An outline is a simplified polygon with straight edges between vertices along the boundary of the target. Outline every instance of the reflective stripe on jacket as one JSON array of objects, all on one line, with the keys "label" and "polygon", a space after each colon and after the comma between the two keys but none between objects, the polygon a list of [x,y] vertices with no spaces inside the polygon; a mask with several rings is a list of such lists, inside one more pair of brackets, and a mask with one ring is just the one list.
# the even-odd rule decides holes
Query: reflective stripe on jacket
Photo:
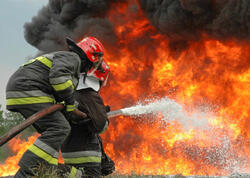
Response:
[{"label": "reflective stripe on jacket", "polygon": [[7,106],[16,105],[34,104],[41,103],[54,103],[55,101],[54,97],[53,96],[43,92],[44,91],[36,90],[31,90],[29,91],[7,91],[6,94],[7,102]]}]

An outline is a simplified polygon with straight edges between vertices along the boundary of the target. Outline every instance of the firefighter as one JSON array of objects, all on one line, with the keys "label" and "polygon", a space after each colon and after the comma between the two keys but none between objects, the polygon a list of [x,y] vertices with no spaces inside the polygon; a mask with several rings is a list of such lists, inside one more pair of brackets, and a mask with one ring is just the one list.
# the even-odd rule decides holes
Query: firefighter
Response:
[{"label": "firefighter", "polygon": [[[6,107],[8,110],[21,113],[26,119],[35,113],[52,105],[58,102],[63,102],[65,105],[65,112],[70,113],[75,110],[75,101],[73,93],[78,84],[80,73],[88,71],[93,66],[99,67],[97,66],[101,64],[101,56],[103,51],[103,47],[97,39],[93,37],[87,37],[77,44],[74,41],[68,38],[66,40],[68,47],[68,51],[59,51],[46,54],[32,59],[19,68],[10,78],[7,84],[6,91]],[[37,131],[41,134],[36,140],[33,145],[31,145],[23,155],[19,162],[20,169],[15,176],[16,178],[29,177],[37,174],[39,166],[44,165],[49,169],[52,168],[57,167],[58,161],[58,153],[61,146],[70,132],[71,128],[69,123],[61,111],[56,111],[35,122],[33,125]],[[91,59],[89,56],[91,53]]]},{"label": "firefighter", "polygon": [[61,149],[63,158],[66,165],[70,165],[78,169],[79,177],[94,178],[98,178],[112,173],[115,169],[114,163],[107,155],[104,151],[101,138],[99,134],[104,132],[107,128],[109,124],[107,113],[109,111],[109,107],[105,106],[102,99],[98,93],[101,87],[105,86],[108,79],[110,69],[104,60],[101,65],[96,70],[93,66],[88,73],[81,75],[79,82],[78,88],[75,92],[75,98],[78,103],[78,109],[83,112],[87,114],[89,119],[82,119],[75,115],[72,115],[70,120],[72,129],[70,134],[65,141]]}]

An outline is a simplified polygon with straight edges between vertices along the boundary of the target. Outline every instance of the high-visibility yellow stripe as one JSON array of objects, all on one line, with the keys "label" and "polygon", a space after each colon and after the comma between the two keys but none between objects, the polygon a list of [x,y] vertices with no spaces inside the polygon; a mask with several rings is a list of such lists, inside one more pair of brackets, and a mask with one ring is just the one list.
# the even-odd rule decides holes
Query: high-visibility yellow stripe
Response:
[{"label": "high-visibility yellow stripe", "polygon": [[70,158],[64,158],[64,162],[67,164],[75,164],[88,163],[92,163],[90,162],[96,163],[100,163],[101,161],[101,157],[89,156],[90,157],[86,157]]},{"label": "high-visibility yellow stripe", "polygon": [[53,63],[52,62],[52,61],[47,58],[46,58],[42,56],[35,58],[38,60],[48,67],[51,68]]},{"label": "high-visibility yellow stripe", "polygon": [[37,60],[38,60],[48,67],[51,68],[53,63],[52,62],[51,60],[42,56],[40,56],[34,59],[31,59],[27,62],[24,64],[22,65],[24,66],[34,62]]},{"label": "high-visibility yellow stripe", "polygon": [[27,149],[29,150],[36,155],[41,158],[47,161],[49,164],[58,165],[58,159],[53,157],[42,150],[34,145],[32,145]]},{"label": "high-visibility yellow stripe", "polygon": [[50,146],[43,142],[39,139],[38,139],[34,142],[33,146],[34,145],[39,148],[42,148],[43,151],[50,155],[53,155],[54,158],[58,158],[59,154],[59,152]]},{"label": "high-visibility yellow stripe", "polygon": [[54,85],[52,85],[55,90],[57,91],[61,91],[67,89],[68,87],[72,87],[74,90],[74,86],[72,80],[68,80],[65,82],[60,84]]},{"label": "high-visibility yellow stripe", "polygon": [[34,62],[35,61],[37,60],[35,59],[30,59],[29,61],[23,64],[23,66],[27,65]]},{"label": "high-visibility yellow stripe", "polygon": [[55,85],[60,84],[72,79],[73,78],[69,75],[65,76],[63,76],[51,78],[49,80],[52,85]]},{"label": "high-visibility yellow stripe", "polygon": [[38,90],[30,90],[26,91],[7,91],[6,93],[6,97],[7,99],[12,98],[19,98],[34,97],[46,96],[52,98],[54,98],[53,95],[48,94],[43,92],[44,91]]},{"label": "high-visibility yellow stripe", "polygon": [[74,111],[76,107],[75,105],[66,105],[66,111],[70,112],[68,111]]},{"label": "high-visibility yellow stripe", "polygon": [[7,99],[6,105],[19,105],[30,104],[45,103],[55,103],[55,102],[54,98],[52,98],[45,96],[42,96],[38,97],[34,97],[18,98],[11,98]]},{"label": "high-visibility yellow stripe", "polygon": [[102,156],[102,152],[100,151],[95,151],[91,150],[93,151],[87,150],[89,151],[81,151],[67,152],[68,153],[62,152],[63,159],[64,158],[72,158],[83,157],[87,157],[91,156],[100,157]]}]

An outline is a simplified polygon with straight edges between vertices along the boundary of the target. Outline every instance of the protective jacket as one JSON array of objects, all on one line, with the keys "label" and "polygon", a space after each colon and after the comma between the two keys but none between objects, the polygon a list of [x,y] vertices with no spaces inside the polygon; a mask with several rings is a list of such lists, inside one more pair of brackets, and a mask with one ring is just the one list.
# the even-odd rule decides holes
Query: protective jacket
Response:
[{"label": "protective jacket", "polygon": [[23,107],[23,105],[35,104],[48,103],[53,103],[56,101],[64,101],[68,107],[67,109],[70,111],[70,107],[74,107],[74,103],[73,92],[78,83],[80,68],[81,61],[79,57],[76,53],[67,51],[60,51],[51,53],[32,59],[18,69],[11,77],[7,85],[6,92],[7,103],[6,105],[7,109],[13,111],[17,108]]},{"label": "protective jacket", "polygon": [[83,174],[96,178],[106,174],[106,175],[112,173],[114,170],[114,163],[105,153],[102,146],[101,139],[98,134],[104,132],[108,125],[108,121],[106,109],[102,99],[97,92],[90,88],[75,91],[75,98],[78,103],[79,101],[78,109],[86,113],[89,117],[89,119],[83,119],[73,115],[72,114],[70,118],[71,124],[71,131],[61,148],[62,154],[65,164],[70,165],[82,170]]}]

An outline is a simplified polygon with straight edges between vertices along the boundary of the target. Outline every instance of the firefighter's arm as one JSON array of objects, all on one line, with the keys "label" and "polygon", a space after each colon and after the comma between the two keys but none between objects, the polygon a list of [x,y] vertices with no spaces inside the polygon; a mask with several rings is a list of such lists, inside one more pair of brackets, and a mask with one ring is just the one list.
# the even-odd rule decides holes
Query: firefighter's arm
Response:
[{"label": "firefighter's arm", "polygon": [[94,132],[99,133],[97,134],[103,133],[106,131],[109,125],[109,122],[106,110],[106,108],[101,97],[100,97],[98,93],[94,92],[92,92],[92,96],[91,98],[92,102],[90,102],[88,106],[89,108],[89,112],[88,114],[91,119],[92,122],[91,122],[90,126]]},{"label": "firefighter's arm", "polygon": [[79,106],[78,109],[83,112],[87,114],[88,116],[89,121],[87,123],[86,121],[88,120],[83,120],[81,119],[78,123],[82,125],[83,124],[87,124],[90,131],[91,131],[98,134],[101,133],[103,133],[107,128],[109,124],[108,116],[107,115],[106,108],[102,100],[102,99],[97,92],[84,89],[85,90],[82,90],[78,91],[76,97],[78,97],[79,102]]},{"label": "firefighter's arm", "polygon": [[[102,112],[102,114],[100,114],[100,110],[101,111],[99,107],[103,108],[103,105],[100,105],[94,108],[94,110],[89,107],[87,106],[89,105],[83,104],[85,105],[80,105],[80,107],[78,107],[79,110],[87,114],[88,118],[83,120],[82,118],[75,116],[72,119],[73,123],[74,121],[78,121],[79,126],[80,125],[84,125],[86,124],[88,126],[89,130],[98,134],[104,133],[107,129],[109,125],[109,120],[108,120],[106,112]],[[97,105],[99,104],[97,103],[96,103]]]},{"label": "firefighter's arm", "polygon": [[66,54],[62,54],[55,56],[52,67],[50,70],[49,81],[55,92],[60,101],[64,101],[66,106],[66,111],[70,112],[74,110],[75,109],[75,105],[74,104],[75,100],[73,94],[74,91],[77,84],[75,77],[77,72],[78,72],[80,65],[80,60],[78,56],[76,54],[72,53],[68,53]]}]

